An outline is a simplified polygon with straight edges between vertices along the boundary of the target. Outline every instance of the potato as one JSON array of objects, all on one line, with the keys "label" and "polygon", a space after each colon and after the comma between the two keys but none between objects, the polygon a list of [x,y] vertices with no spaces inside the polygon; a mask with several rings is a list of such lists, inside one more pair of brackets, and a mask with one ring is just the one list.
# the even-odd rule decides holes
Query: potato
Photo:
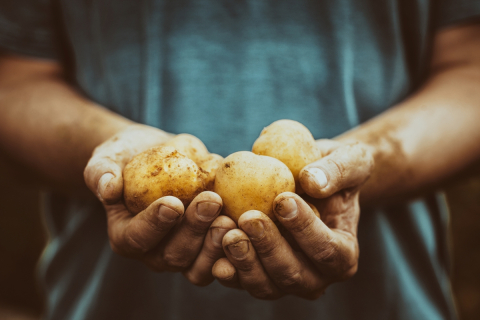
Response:
[{"label": "potato", "polygon": [[283,162],[290,170],[294,176],[297,194],[304,193],[298,180],[300,171],[307,165],[321,158],[322,154],[309,130],[299,122],[291,120],[278,120],[267,127],[263,129],[259,137],[255,142],[252,148],[252,152],[259,155],[269,156],[277,159]]},{"label": "potato", "polygon": [[189,134],[179,134],[167,142],[162,145],[167,146],[171,146],[175,148],[179,152],[186,156],[198,164],[199,161],[202,161],[210,155],[206,147],[201,140],[194,136]]},{"label": "potato", "polygon": [[194,136],[189,134],[179,134],[164,144],[164,146],[172,146],[178,151],[192,160],[198,165],[205,175],[205,180],[206,190],[213,190],[213,187],[215,179],[215,172],[223,158],[221,155],[209,153],[206,147],[201,140]]},{"label": "potato", "polygon": [[243,213],[249,210],[258,210],[264,213],[273,220],[276,220],[273,210],[273,202],[276,196],[283,192],[295,192],[295,184],[293,176],[287,166],[280,161],[272,157],[256,155],[250,152],[244,151],[240,151],[232,154],[223,160],[216,174],[214,190],[223,199],[223,213],[231,218],[236,222]]},{"label": "potato", "polygon": [[135,214],[145,209],[154,201],[161,197],[168,196],[174,196],[178,198],[182,201],[186,208],[196,195],[205,190],[206,173],[202,172],[196,163],[183,154],[177,151],[174,147],[168,146],[160,146],[151,148],[135,156],[126,166],[123,171],[124,183],[124,198],[125,204],[129,211]]},{"label": "potato", "polygon": [[206,190],[213,191],[214,187],[216,172],[220,166],[223,160],[223,157],[217,154],[209,154],[209,156],[201,161],[197,162],[197,164],[200,168],[200,169],[205,175],[205,184]]}]

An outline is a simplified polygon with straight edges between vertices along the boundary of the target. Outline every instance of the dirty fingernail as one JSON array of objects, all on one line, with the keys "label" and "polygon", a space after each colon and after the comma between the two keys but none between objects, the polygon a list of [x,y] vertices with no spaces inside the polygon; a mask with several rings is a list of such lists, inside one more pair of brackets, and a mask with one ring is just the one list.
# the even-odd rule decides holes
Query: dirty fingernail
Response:
[{"label": "dirty fingernail", "polygon": [[115,176],[111,173],[106,173],[102,175],[98,182],[97,189],[98,194],[102,200],[106,190],[109,184],[114,177]]},{"label": "dirty fingernail", "polygon": [[281,201],[281,202],[276,205],[275,210],[279,215],[286,219],[290,219],[296,216],[297,214],[297,205],[294,199],[292,198],[288,198]]},{"label": "dirty fingernail", "polygon": [[317,187],[323,188],[327,186],[328,182],[326,175],[323,170],[322,170],[318,168],[310,168],[305,170],[309,173],[310,173],[311,176],[313,181],[319,186]]},{"label": "dirty fingernail", "polygon": [[197,204],[197,213],[198,215],[206,220],[212,220],[217,214],[220,208],[220,205],[216,203],[210,202],[202,202]]},{"label": "dirty fingernail", "polygon": [[234,258],[239,259],[244,258],[247,253],[249,249],[248,244],[249,243],[245,240],[242,240],[234,244],[232,244],[227,247],[230,253]]},{"label": "dirty fingernail", "polygon": [[221,228],[215,227],[217,228],[212,228],[212,241],[219,247],[223,246],[222,245],[222,243],[223,237],[228,230]]},{"label": "dirty fingernail", "polygon": [[242,229],[246,232],[249,237],[254,238],[260,238],[263,236],[264,232],[264,226],[261,220],[252,220],[246,222],[242,225]]},{"label": "dirty fingernail", "polygon": [[161,205],[159,209],[159,216],[166,221],[171,222],[177,220],[180,215],[179,213],[172,209],[166,206],[162,205]]}]

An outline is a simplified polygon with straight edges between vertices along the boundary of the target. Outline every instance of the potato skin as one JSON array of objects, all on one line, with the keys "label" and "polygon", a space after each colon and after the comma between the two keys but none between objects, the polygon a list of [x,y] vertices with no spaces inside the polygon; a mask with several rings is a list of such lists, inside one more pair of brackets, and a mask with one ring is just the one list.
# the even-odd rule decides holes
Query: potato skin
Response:
[{"label": "potato skin", "polygon": [[262,130],[260,135],[255,142],[252,148],[252,152],[256,154],[269,156],[277,159],[283,162],[289,168],[293,175],[295,180],[297,193],[302,193],[303,191],[298,180],[299,174],[303,167],[321,158],[322,155],[310,131],[302,124],[296,121],[290,120],[278,120]]},{"label": "potato skin", "polygon": [[177,135],[162,145],[165,146],[173,146],[176,150],[195,162],[197,163],[208,157],[209,153],[206,147],[201,140],[194,136],[189,134],[182,133]]},{"label": "potato skin", "polygon": [[217,154],[209,153],[208,150],[201,140],[192,135],[183,133],[185,134],[179,134],[167,142],[162,145],[167,146],[171,146],[184,155],[195,162],[199,166],[201,171],[205,174],[205,179],[206,189],[212,191],[215,179],[215,173],[220,164],[223,159],[223,157]]},{"label": "potato skin", "polygon": [[237,223],[240,216],[245,212],[249,210],[258,210],[264,213],[273,220],[276,220],[273,210],[273,202],[276,196],[283,192],[295,192],[295,183],[292,174],[286,165],[276,159],[269,157],[256,155],[250,152],[244,151],[240,151],[232,154],[223,160],[216,174],[214,190],[222,199],[224,204],[222,212],[231,218]]},{"label": "potato skin", "polygon": [[123,171],[124,183],[124,198],[125,204],[129,211],[136,214],[145,209],[153,202],[159,198],[166,196],[174,196],[180,199],[186,208],[196,195],[205,190],[205,176],[194,161],[188,158],[171,146],[161,146],[151,148],[135,156],[126,166]]}]

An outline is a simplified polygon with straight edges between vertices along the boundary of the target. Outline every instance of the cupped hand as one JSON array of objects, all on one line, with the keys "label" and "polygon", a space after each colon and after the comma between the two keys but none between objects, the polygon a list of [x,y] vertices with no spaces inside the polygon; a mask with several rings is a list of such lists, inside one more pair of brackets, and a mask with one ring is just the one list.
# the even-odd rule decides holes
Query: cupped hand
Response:
[{"label": "cupped hand", "polygon": [[246,289],[252,296],[262,299],[276,299],[287,294],[295,295],[307,299],[316,299],[334,282],[343,281],[353,276],[356,272],[358,265],[359,250],[357,238],[357,227],[360,213],[359,200],[360,188],[369,177],[374,165],[373,158],[367,146],[359,143],[345,144],[330,140],[321,140],[317,143],[322,149],[324,157],[304,168],[300,173],[300,182],[307,195],[308,200],[316,206],[320,214],[319,219],[305,200],[297,194],[286,192],[277,196],[273,204],[278,223],[289,233],[288,242],[273,221],[259,211],[248,211],[241,216],[238,223],[239,228],[227,232],[222,241],[226,256],[215,263],[212,273],[224,286]]},{"label": "cupped hand", "polygon": [[132,125],[114,136],[96,148],[84,172],[86,184],[102,203],[106,211],[110,244],[114,252],[126,257],[140,260],[151,269],[157,272],[169,271],[174,272],[181,272],[195,285],[206,285],[214,280],[211,271],[214,262],[224,255],[221,243],[224,234],[235,227],[235,222],[224,216],[218,217],[222,207],[222,200],[217,194],[207,191],[200,193],[185,210],[181,201],[175,197],[167,196],[156,200],[145,209],[136,215],[129,213],[122,200],[123,190],[123,178],[122,173],[125,166],[133,156],[149,148],[166,142],[173,136],[155,128],[142,125]]}]

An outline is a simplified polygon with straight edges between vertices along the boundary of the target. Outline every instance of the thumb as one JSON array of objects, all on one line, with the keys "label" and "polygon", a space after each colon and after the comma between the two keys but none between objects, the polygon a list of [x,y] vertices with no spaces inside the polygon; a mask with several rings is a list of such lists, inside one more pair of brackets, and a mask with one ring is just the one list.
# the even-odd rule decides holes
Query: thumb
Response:
[{"label": "thumb", "polygon": [[299,174],[299,181],[304,191],[310,196],[316,198],[326,198],[343,189],[360,187],[367,179],[370,175],[374,165],[374,160],[372,155],[367,146],[361,143],[357,143],[349,145],[344,145],[336,149],[326,156],[304,167]]},{"label": "thumb", "polygon": [[89,161],[84,171],[84,178],[88,187],[97,197],[103,204],[114,204],[120,201],[123,193],[123,180],[122,169],[118,163],[107,157],[98,156],[94,156]]}]

